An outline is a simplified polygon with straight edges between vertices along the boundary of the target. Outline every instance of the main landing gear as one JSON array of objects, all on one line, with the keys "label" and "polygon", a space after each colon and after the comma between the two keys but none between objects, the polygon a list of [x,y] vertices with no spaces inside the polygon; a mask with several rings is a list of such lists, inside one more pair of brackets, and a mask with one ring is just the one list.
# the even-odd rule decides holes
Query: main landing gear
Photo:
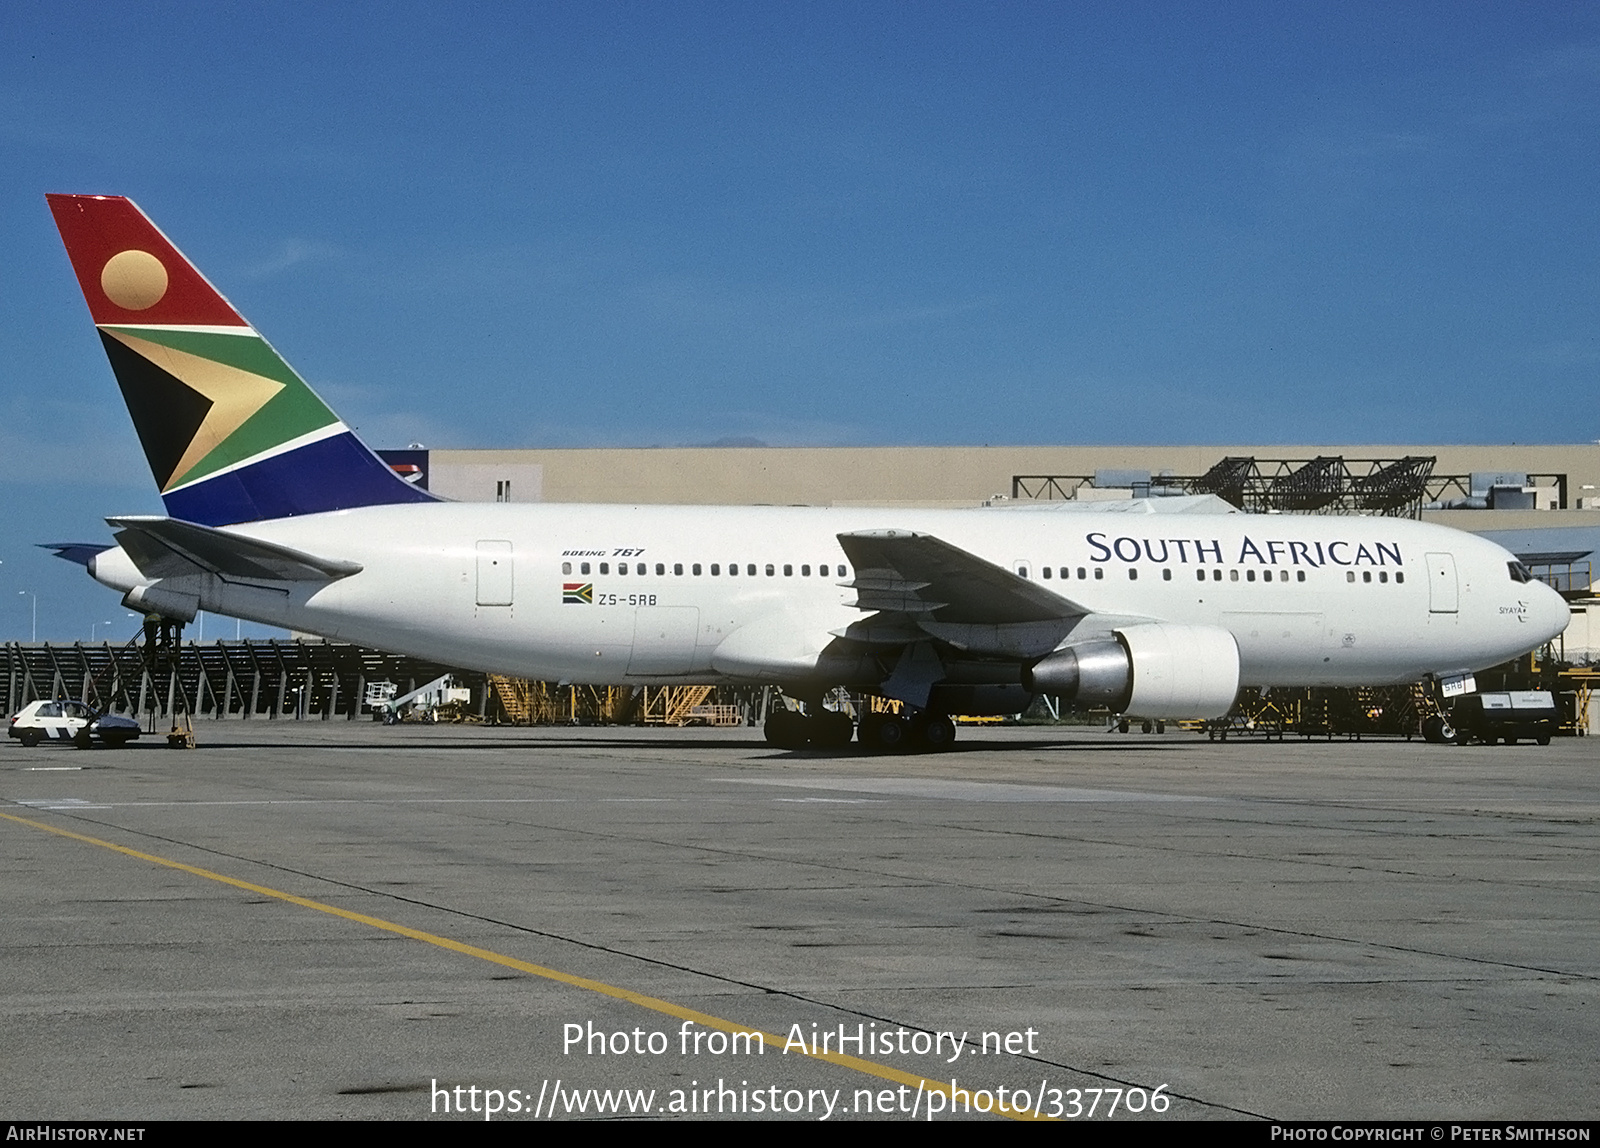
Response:
[{"label": "main landing gear", "polygon": [[847,712],[824,709],[817,705],[808,713],[785,708],[772,710],[765,722],[764,733],[769,744],[782,749],[801,749],[808,746],[821,749],[840,749],[848,745],[854,733],[868,752],[883,753],[937,752],[949,749],[954,742],[955,725],[947,715],[928,711],[916,711],[906,714],[867,712],[860,717],[859,728]]},{"label": "main landing gear", "polygon": [[836,749],[848,745],[854,732],[854,722],[848,713],[818,708],[810,714],[788,709],[775,709],[769,715],[764,726],[764,733],[768,743],[782,749],[801,749],[809,745],[819,748]]},{"label": "main landing gear", "polygon": [[859,738],[864,747],[874,752],[939,752],[951,748],[955,737],[954,722],[945,714],[926,711],[917,711],[909,714],[870,713],[863,716],[859,731]]}]

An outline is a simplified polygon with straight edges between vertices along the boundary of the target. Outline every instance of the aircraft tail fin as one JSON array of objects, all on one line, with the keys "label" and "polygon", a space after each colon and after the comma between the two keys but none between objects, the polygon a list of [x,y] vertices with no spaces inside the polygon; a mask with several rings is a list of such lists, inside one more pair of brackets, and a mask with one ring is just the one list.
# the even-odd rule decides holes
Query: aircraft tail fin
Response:
[{"label": "aircraft tail fin", "polygon": [[48,195],[47,199],[169,514],[184,521],[215,526],[381,504],[435,501],[434,497],[402,480],[364,444],[128,198],[112,196]]}]

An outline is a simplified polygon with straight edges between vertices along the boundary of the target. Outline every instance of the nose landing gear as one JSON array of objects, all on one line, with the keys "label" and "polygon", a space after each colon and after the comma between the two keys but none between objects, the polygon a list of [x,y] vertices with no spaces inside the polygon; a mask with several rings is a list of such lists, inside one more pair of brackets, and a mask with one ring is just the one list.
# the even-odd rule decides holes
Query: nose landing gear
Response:
[{"label": "nose landing gear", "polygon": [[1436,715],[1423,720],[1421,727],[1422,736],[1426,742],[1438,744],[1446,744],[1458,741],[1458,734],[1448,719],[1441,715]]}]

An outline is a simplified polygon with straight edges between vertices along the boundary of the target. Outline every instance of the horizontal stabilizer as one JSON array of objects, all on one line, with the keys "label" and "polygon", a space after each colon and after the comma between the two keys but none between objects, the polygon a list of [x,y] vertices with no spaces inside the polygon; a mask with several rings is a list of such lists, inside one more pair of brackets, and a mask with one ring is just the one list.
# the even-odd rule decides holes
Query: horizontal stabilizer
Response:
[{"label": "horizontal stabilizer", "polygon": [[106,519],[111,526],[119,528],[116,539],[145,577],[161,578],[208,573],[231,579],[329,582],[361,572],[360,563],[316,557],[291,548],[176,519],[152,516],[134,516]]},{"label": "horizontal stabilizer", "polygon": [[926,615],[939,622],[979,625],[1000,625],[1076,618],[1090,611],[1044,587],[933,536],[902,530],[871,530],[837,535],[857,574],[850,587],[857,589],[859,609]]},{"label": "horizontal stabilizer", "polygon": [[41,548],[53,551],[56,557],[87,567],[91,559],[98,554],[111,548],[108,544],[58,542],[46,544],[36,544]]}]

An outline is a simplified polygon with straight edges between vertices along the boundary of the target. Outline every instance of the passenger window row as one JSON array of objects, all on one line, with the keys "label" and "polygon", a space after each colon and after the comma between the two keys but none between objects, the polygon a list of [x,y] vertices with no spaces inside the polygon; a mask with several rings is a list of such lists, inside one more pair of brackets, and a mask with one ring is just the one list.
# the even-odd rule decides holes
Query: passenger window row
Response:
[{"label": "passenger window row", "polygon": [[[1061,580],[1069,580],[1072,576],[1072,568],[1062,566],[1059,570],[1059,576]],[[1075,569],[1077,578],[1085,581],[1089,576],[1088,568],[1080,567]],[[1052,567],[1041,567],[1042,578],[1048,580],[1052,578]],[[1094,579],[1103,579],[1104,571],[1102,567],[1094,567],[1092,575]],[[1018,567],[1018,574],[1025,579],[1030,575],[1026,566]]]},{"label": "passenger window row", "polygon": [[[1374,572],[1370,570],[1361,571],[1361,582],[1371,584],[1374,580]],[[1390,573],[1385,570],[1376,571],[1378,583],[1386,583],[1390,581]],[[1403,584],[1405,580],[1405,573],[1396,571],[1393,576],[1394,583]],[[1353,584],[1356,580],[1356,571],[1351,570],[1346,572],[1346,581]]]},{"label": "passenger window row", "polygon": [[[1282,569],[1275,571],[1249,568],[1244,571],[1245,582],[1290,582],[1290,572]],[[616,574],[644,576],[650,574],[650,564],[642,562],[621,562],[616,564]],[[766,577],[778,576],[778,565],[771,563],[762,564],[746,563],[743,567],[743,576],[756,577],[764,572]],[[847,568],[843,565],[819,564],[814,572],[817,577],[847,577]],[[1197,581],[1204,582],[1209,579],[1218,583],[1223,580],[1223,568],[1196,568]],[[1104,568],[1076,567],[1077,580],[1104,580]],[[726,566],[726,576],[741,576],[741,564],[731,563]],[[699,562],[688,566],[690,576],[700,576],[707,571]],[[1070,580],[1074,575],[1073,567],[1059,567],[1059,579]],[[813,567],[808,563],[799,566],[799,577],[813,577]],[[666,576],[669,564],[658,562],[654,564],[654,575]],[[709,576],[721,576],[724,568],[718,562],[709,565]],[[1040,573],[1045,580],[1052,580],[1058,568],[1042,567]],[[671,567],[672,576],[684,576],[685,564],[675,562]],[[781,568],[783,577],[795,577],[795,565],[783,564]],[[593,572],[591,562],[581,562],[577,572],[587,576]],[[1241,582],[1241,573],[1237,567],[1227,571],[1229,581]],[[1373,583],[1374,570],[1360,571],[1362,583]],[[610,562],[599,562],[598,573],[605,576],[611,573]],[[1376,571],[1378,583],[1389,583],[1389,570]],[[573,574],[573,562],[562,562],[562,574]],[[1307,580],[1305,570],[1295,570],[1295,581],[1303,583]],[[1138,567],[1128,567],[1129,581],[1138,580]],[[1162,568],[1163,581],[1171,581],[1173,577],[1171,568]],[[1029,578],[1028,566],[1018,566],[1017,573],[1024,578]],[[1357,571],[1347,570],[1346,582],[1355,583]],[[1394,583],[1404,584],[1404,572],[1393,573]]]},{"label": "passenger window row", "polygon": [[[1269,584],[1274,581],[1274,570],[1264,570],[1259,572],[1259,580]],[[1258,571],[1254,568],[1245,570],[1245,582],[1258,582]],[[1289,582],[1289,570],[1277,570],[1276,575],[1277,582]],[[1232,567],[1228,572],[1230,581],[1236,582],[1240,581],[1240,570]],[[1214,569],[1211,576],[1211,581],[1222,581],[1222,569]],[[1306,573],[1303,569],[1295,571],[1297,582],[1306,582]],[[1198,581],[1206,581],[1206,571],[1200,570],[1196,572]]]},{"label": "passenger window row", "polygon": [[[643,562],[621,562],[616,564],[616,574],[644,576],[651,572],[650,564]],[[778,576],[778,565],[771,563],[762,564],[748,563],[743,566],[744,577],[757,577],[762,569],[767,577]],[[815,577],[846,577],[847,568],[843,565],[822,564],[816,567]],[[729,563],[726,568],[726,575],[732,577],[741,575],[740,563]],[[705,571],[701,563],[694,563],[687,568],[690,576],[701,576]],[[683,563],[675,563],[670,566],[672,576],[684,576],[686,567]],[[721,563],[711,563],[709,567],[709,576],[721,576],[724,570]],[[799,577],[813,577],[813,566],[803,563],[799,568]],[[657,562],[654,566],[654,575],[667,576],[668,564]],[[581,562],[577,572],[583,575],[594,573],[591,562]],[[781,568],[783,577],[795,577],[795,567],[791,564],[783,564]],[[612,572],[610,562],[598,562],[598,574],[608,575]],[[574,573],[573,562],[562,562],[561,571],[566,576]]]},{"label": "passenger window row", "polygon": [[[1244,582],[1290,582],[1290,571],[1281,569],[1275,571],[1246,568],[1243,573]],[[1224,581],[1224,571],[1220,567],[1196,568],[1196,581]],[[1376,572],[1376,582],[1389,583],[1391,573],[1385,570],[1373,571],[1360,571],[1362,583],[1372,583]],[[1241,569],[1231,567],[1227,572],[1228,581],[1241,582]],[[1073,575],[1073,567],[1059,567],[1060,580],[1070,580]],[[1041,566],[1040,571],[1044,580],[1055,578],[1055,568]],[[1089,568],[1079,567],[1075,569],[1077,579],[1086,580],[1089,576]],[[1307,581],[1306,570],[1295,570],[1294,581],[1302,583]],[[1130,581],[1139,579],[1138,567],[1128,567],[1128,577]],[[1017,567],[1017,572],[1021,578],[1029,578],[1029,567],[1022,565]],[[1357,571],[1350,570],[1345,572],[1347,583],[1357,582]],[[1104,568],[1094,567],[1092,574],[1093,579],[1104,579]],[[1396,570],[1393,574],[1395,584],[1404,584],[1405,574]],[[1173,576],[1171,568],[1162,568],[1163,581],[1171,581]]]}]

